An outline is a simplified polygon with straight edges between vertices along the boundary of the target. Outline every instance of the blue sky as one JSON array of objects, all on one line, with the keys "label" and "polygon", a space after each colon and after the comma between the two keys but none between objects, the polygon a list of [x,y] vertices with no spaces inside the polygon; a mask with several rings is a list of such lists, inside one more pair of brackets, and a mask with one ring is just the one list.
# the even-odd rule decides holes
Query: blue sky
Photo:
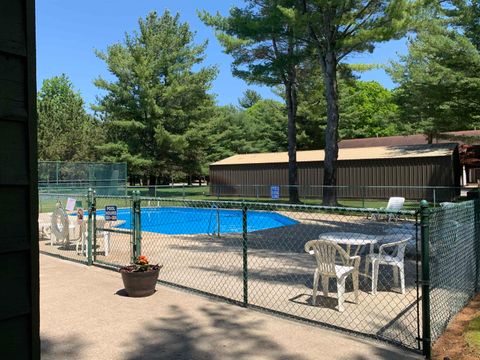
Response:
[{"label": "blue sky", "polygon": [[[63,73],[67,74],[80,92],[88,105],[94,103],[96,96],[102,93],[93,85],[93,80],[100,75],[109,79],[106,64],[95,56],[94,49],[104,50],[109,45],[123,40],[125,32],[131,32],[137,28],[138,17],[143,17],[150,11],[155,10],[160,13],[167,9],[174,13],[179,12],[182,20],[189,23],[192,30],[196,32],[196,41],[201,42],[208,39],[209,43],[206,55],[206,64],[216,64],[219,68],[219,74],[213,84],[212,92],[217,95],[218,104],[235,104],[245,89],[252,88],[260,92],[263,97],[276,97],[269,88],[249,85],[242,80],[232,76],[230,71],[231,57],[222,53],[222,49],[215,37],[212,29],[207,27],[198,19],[196,12],[198,8],[213,12],[227,14],[230,7],[243,4],[238,0],[206,0],[202,1],[182,0],[88,0],[76,1],[54,0],[38,0],[36,4],[37,20],[37,80],[39,89],[44,79]],[[396,58],[396,53],[406,53],[405,41],[401,40],[378,45],[373,54],[360,54],[348,61],[355,63],[385,63]],[[389,89],[394,85],[384,70],[374,70],[360,75],[363,80],[376,80]]]}]

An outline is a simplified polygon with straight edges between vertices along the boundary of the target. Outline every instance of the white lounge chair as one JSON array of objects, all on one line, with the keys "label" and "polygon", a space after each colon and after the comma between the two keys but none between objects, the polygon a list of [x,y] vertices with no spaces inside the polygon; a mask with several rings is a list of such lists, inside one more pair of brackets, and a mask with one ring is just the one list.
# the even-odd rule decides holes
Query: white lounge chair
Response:
[{"label": "white lounge chair", "polygon": [[371,263],[372,267],[372,294],[377,294],[377,289],[379,273],[379,265],[385,265],[393,267],[393,275],[394,285],[398,288],[398,281],[400,278],[400,286],[402,294],[405,294],[404,256],[406,247],[410,237],[408,237],[401,240],[388,243],[380,246],[378,254],[368,254],[366,258],[366,263],[365,267],[368,271]]},{"label": "white lounge chair", "polygon": [[400,218],[400,214],[395,214],[395,212],[399,212],[403,208],[405,201],[405,197],[390,197],[386,208],[379,208],[380,212],[372,215],[372,219],[377,220],[386,219],[389,223],[392,219],[396,221]]},{"label": "white lounge chair", "polygon": [[51,237],[51,214],[39,214],[38,221],[39,240],[46,239],[50,239]]},{"label": "white lounge chair", "polygon": [[[316,305],[316,298],[319,280],[321,276],[322,282],[322,288],[324,296],[328,298],[328,286],[330,277],[336,278],[337,282],[338,312],[344,311],[344,305],[345,281],[348,275],[352,274],[355,298],[355,302],[358,302],[359,274],[360,256],[355,256],[351,257],[337,244],[333,242],[325,240],[310,240],[305,245],[305,251],[314,255],[317,263],[317,267],[314,273],[312,301],[313,305]],[[337,259],[341,261],[341,265],[337,264]]]}]

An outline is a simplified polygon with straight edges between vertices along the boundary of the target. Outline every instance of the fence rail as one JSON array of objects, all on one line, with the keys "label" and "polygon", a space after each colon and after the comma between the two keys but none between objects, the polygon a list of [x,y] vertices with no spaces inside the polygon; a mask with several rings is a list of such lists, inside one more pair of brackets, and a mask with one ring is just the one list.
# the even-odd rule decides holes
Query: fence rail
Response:
[{"label": "fence rail", "polygon": [[[128,264],[138,255],[146,255],[151,262],[163,264],[159,281],[211,295],[245,306],[253,307],[397,344],[429,355],[431,342],[437,340],[450,320],[478,290],[480,251],[479,245],[480,209],[478,200],[432,208],[425,204],[422,208],[392,212],[377,208],[334,207],[273,203],[146,197],[134,192],[133,196],[83,196],[81,205],[88,207],[88,224],[93,230],[87,231],[85,251],[74,251],[75,246],[51,245],[46,238],[40,247],[43,252],[88,263],[91,257],[93,263],[118,267]],[[117,206],[117,219],[111,222],[105,220],[105,206]],[[49,201],[67,201],[54,193]],[[334,251],[333,259],[322,255]]]},{"label": "fence rail", "polygon": [[356,207],[378,207],[390,197],[399,196],[406,198],[409,206],[418,208],[418,202],[424,198],[435,206],[442,202],[455,200],[462,196],[466,196],[468,191],[476,189],[467,189],[459,187],[427,186],[366,186],[362,185],[336,186],[311,185],[305,186],[271,185],[225,185],[211,184],[207,186],[189,185],[176,185],[142,186],[127,187],[127,195],[131,195],[132,191],[140,191],[142,196],[163,198],[170,197],[188,199],[198,199],[207,200],[211,199],[220,200],[270,201],[275,202],[283,202],[288,201],[290,188],[297,188],[301,202],[320,205],[322,201],[324,188],[335,188],[337,197],[342,205]]}]

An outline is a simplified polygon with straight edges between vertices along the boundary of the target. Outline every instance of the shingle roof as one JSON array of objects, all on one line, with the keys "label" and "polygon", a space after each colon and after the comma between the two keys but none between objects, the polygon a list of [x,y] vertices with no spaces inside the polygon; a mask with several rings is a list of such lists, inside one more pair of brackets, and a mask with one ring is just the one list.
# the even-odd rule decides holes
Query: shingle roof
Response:
[{"label": "shingle roof", "polygon": [[[420,157],[439,157],[451,155],[457,145],[456,143],[449,143],[445,144],[420,145],[410,146],[383,146],[363,148],[360,150],[352,148],[345,148],[339,150],[338,160],[355,160],[378,159],[403,158]],[[212,166],[223,165],[260,164],[288,163],[288,152],[279,152],[277,153],[263,153],[243,154],[235,155],[211,164]],[[324,160],[324,150],[312,150],[308,151],[297,151],[297,162],[320,162]]]},{"label": "shingle roof", "polygon": [[[414,134],[416,135],[400,136],[379,137],[369,138],[347,139],[339,142],[339,148],[358,148],[384,146],[399,146],[414,145],[427,144],[427,139],[425,135],[421,134]],[[480,130],[466,130],[462,131],[448,132],[444,134],[459,138],[466,137],[480,137]],[[434,139],[434,143],[451,143],[453,140],[439,139]],[[463,143],[462,141],[456,141],[454,142]]]}]

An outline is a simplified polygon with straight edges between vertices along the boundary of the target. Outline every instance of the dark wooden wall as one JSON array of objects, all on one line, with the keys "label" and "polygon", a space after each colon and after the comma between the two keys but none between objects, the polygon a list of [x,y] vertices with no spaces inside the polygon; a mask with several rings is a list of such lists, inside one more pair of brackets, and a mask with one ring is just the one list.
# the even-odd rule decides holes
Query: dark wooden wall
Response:
[{"label": "dark wooden wall", "polygon": [[[422,199],[433,200],[433,190],[419,187],[431,187],[435,186],[450,187],[459,187],[458,158],[454,152],[453,156],[435,157],[420,157],[389,159],[339,161],[337,169],[338,187],[338,198],[359,198],[384,199],[393,196],[403,196],[409,199]],[[270,197],[270,185],[277,185],[284,186],[288,184],[288,164],[221,165],[211,165],[210,170],[211,195],[232,196],[263,197]],[[321,199],[323,178],[323,162],[300,162],[298,166],[299,187],[300,197]],[[435,196],[437,201],[446,201],[451,200],[458,195],[458,191],[437,189]],[[281,197],[288,197],[288,191],[286,187],[281,187]]]},{"label": "dark wooden wall", "polygon": [[36,120],[35,39],[35,17],[34,0],[0,0],[0,285],[1,289],[0,302],[0,359],[40,359],[39,330],[39,298],[37,201],[37,171]]}]

